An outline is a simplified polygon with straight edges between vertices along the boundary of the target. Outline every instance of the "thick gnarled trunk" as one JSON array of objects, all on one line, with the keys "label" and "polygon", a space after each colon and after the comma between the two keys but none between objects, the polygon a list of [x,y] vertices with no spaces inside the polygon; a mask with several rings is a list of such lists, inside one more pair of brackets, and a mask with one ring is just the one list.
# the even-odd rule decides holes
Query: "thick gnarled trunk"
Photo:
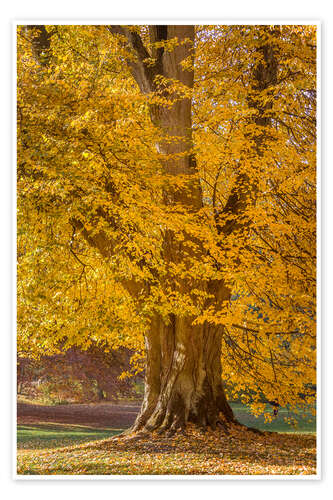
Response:
[{"label": "thick gnarled trunk", "polygon": [[234,420],[232,411],[226,399],[221,377],[221,333],[218,329],[214,331],[206,326],[192,326],[189,318],[171,316],[170,323],[166,324],[161,320],[156,319],[152,325],[151,332],[146,338],[146,346],[147,364],[145,386],[145,394],[143,404],[132,431],[146,430],[173,431],[183,430],[188,422],[192,422],[203,428],[209,426],[214,429],[219,421],[226,422]]}]

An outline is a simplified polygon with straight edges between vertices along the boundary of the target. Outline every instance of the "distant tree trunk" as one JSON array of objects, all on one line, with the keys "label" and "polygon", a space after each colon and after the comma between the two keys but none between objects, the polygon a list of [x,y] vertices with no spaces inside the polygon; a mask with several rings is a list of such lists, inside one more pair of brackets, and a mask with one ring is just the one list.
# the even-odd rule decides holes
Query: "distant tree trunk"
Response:
[{"label": "distant tree trunk", "polygon": [[24,368],[23,364],[19,364],[17,372],[17,392],[19,395],[22,394],[23,383],[24,379]]},{"label": "distant tree trunk", "polygon": [[98,388],[97,393],[98,391],[98,400],[101,401],[105,400],[106,399],[103,391],[101,388]]}]

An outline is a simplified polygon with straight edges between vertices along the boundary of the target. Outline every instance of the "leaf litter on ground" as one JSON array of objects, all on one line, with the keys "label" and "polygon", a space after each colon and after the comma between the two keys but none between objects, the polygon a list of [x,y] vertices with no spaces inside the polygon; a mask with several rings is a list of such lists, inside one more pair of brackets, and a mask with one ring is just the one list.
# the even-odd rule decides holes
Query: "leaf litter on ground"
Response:
[{"label": "leaf litter on ground", "polygon": [[117,436],[112,438],[49,450],[19,450],[18,455],[18,467],[17,471],[19,475],[179,475],[316,475],[316,436],[309,434],[290,434],[270,433],[256,434],[243,428],[232,427],[228,435],[221,430],[202,432],[189,424],[185,434],[178,433],[170,437],[153,432],[146,436],[140,435]]}]

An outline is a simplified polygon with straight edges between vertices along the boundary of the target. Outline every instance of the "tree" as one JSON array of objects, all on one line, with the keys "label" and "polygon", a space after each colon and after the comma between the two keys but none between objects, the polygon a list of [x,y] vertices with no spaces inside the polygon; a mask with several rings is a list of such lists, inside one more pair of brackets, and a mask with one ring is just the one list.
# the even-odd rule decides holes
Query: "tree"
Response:
[{"label": "tree", "polygon": [[296,405],[303,401],[299,397],[315,380],[315,92],[316,69],[315,28],[308,26],[167,26],[57,26],[20,28],[18,40],[18,75],[19,294],[20,343],[32,355],[42,349],[56,350],[58,344],[88,346],[93,342],[106,342],[113,347],[123,345],[144,354],[146,361],[144,401],[133,430],[176,430],[185,428],[188,422],[214,428],[219,421],[235,421],[222,381],[222,370],[234,393],[241,393],[259,412],[261,395],[284,404]]},{"label": "tree", "polygon": [[106,346],[93,344],[85,350],[73,347],[60,354],[48,356],[41,356],[38,360],[21,357],[17,358],[18,386],[18,394],[27,394],[33,397],[50,389],[55,398],[82,402],[108,400],[115,400],[119,397],[132,398],[136,396],[132,377],[120,377],[130,370],[130,364],[131,352],[124,348],[110,351]]}]

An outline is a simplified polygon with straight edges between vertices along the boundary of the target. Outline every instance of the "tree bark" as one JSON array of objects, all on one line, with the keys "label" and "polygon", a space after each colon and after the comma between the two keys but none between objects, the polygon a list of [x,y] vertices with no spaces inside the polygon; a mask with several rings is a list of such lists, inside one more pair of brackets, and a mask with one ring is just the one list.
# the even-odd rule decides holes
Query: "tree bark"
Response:
[{"label": "tree bark", "polygon": [[146,347],[147,365],[145,383],[145,395],[141,410],[131,431],[149,430],[172,431],[185,430],[187,422],[191,422],[202,428],[209,426],[214,429],[219,422],[229,422],[234,421],[233,413],[226,399],[221,377],[221,332],[217,329],[213,332],[205,326],[192,327],[190,318],[171,316],[169,324],[162,323],[161,319],[155,318],[150,333],[146,338]]}]

